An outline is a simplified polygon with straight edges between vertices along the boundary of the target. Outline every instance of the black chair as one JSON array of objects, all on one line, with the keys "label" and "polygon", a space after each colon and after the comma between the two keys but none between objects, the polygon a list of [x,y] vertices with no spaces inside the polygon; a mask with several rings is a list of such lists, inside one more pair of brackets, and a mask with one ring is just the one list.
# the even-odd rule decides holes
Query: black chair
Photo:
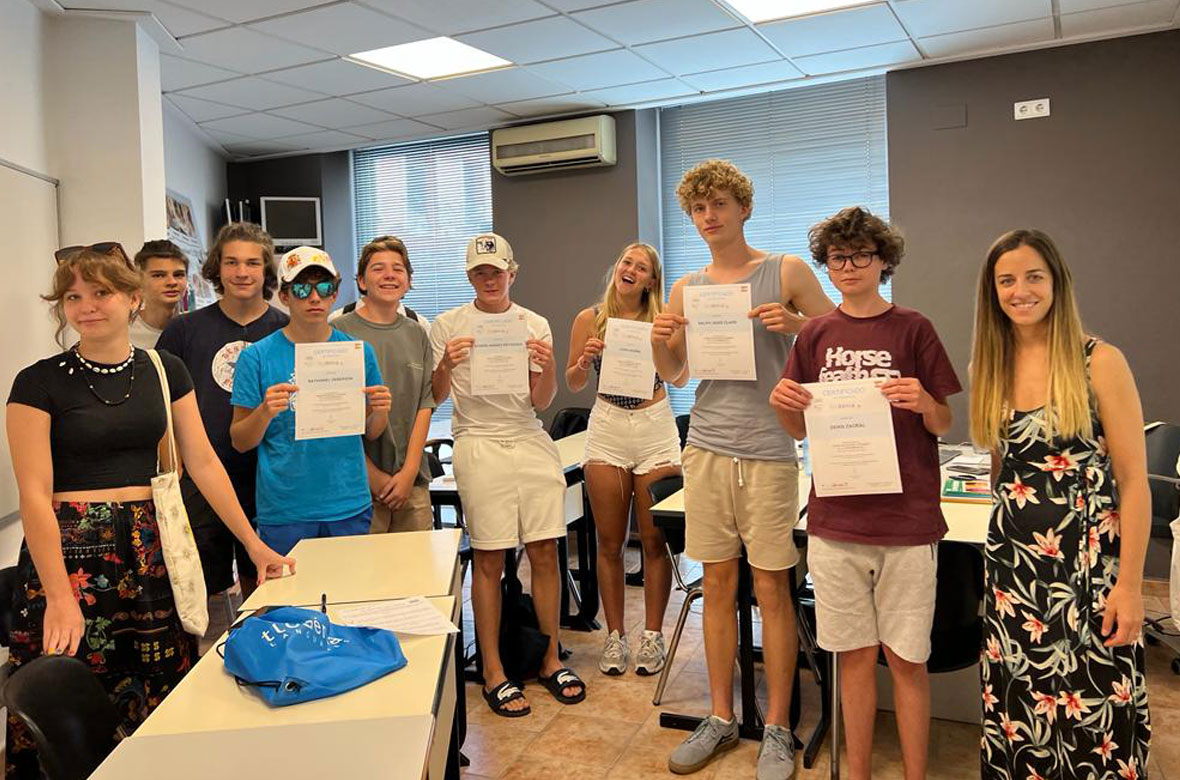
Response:
[{"label": "black chair", "polygon": [[[672,563],[672,572],[676,589],[683,592],[685,596],[668,649],[665,665],[660,674],[653,700],[653,705],[657,706],[661,703],[668,677],[687,618],[693,602],[703,597],[704,593],[702,585],[703,577],[698,577],[688,582],[684,580],[679,568],[679,556],[683,553],[685,546],[685,531],[682,523],[663,525],[659,518],[655,518],[655,522],[663,531],[667,551]],[[649,487],[649,494],[654,505],[673,495],[683,488],[683,477],[678,475],[663,478],[652,483]]]},{"label": "black chair", "polygon": [[681,450],[686,446],[691,414],[677,415],[675,419],[679,435]]},{"label": "black chair", "polygon": [[[450,464],[452,460],[454,440],[450,438],[434,438],[427,440],[424,444],[424,449],[428,452],[432,453],[437,460],[442,464]],[[442,451],[445,446],[452,454],[449,454],[444,457]]]},{"label": "black chair", "polygon": [[21,719],[28,728],[35,743],[44,773],[49,780],[84,780],[98,767],[115,746],[119,720],[117,710],[105,691],[86,664],[72,657],[55,655],[39,657],[17,668],[5,685],[3,698],[9,712]]},{"label": "black chair", "polygon": [[935,674],[955,671],[977,665],[983,641],[983,620],[981,609],[984,597],[984,563],[981,550],[973,545],[954,542],[941,542],[938,547],[936,603],[931,635],[931,653],[927,663],[928,672]]},{"label": "black chair", "polygon": [[[1164,561],[1163,566],[1170,568],[1171,547],[1179,542],[1173,539],[1172,523],[1180,516],[1180,426],[1158,422],[1148,424],[1145,428],[1148,479],[1151,493],[1151,539],[1149,547],[1149,560],[1158,557]],[[1149,619],[1146,623],[1145,638],[1153,644],[1164,642],[1172,653],[1171,668],[1174,674],[1180,674],[1180,648],[1176,645],[1167,628],[1157,620]],[[1173,582],[1171,586],[1173,590],[1180,588],[1180,583]]]},{"label": "black chair", "polygon": [[15,566],[0,569],[0,646],[6,647],[10,646],[10,634],[13,622],[14,608],[14,600],[17,584],[17,570]]},{"label": "black chair", "polygon": [[550,424],[549,432],[552,439],[557,440],[587,430],[590,412],[590,408],[580,407],[567,407],[558,411]]}]

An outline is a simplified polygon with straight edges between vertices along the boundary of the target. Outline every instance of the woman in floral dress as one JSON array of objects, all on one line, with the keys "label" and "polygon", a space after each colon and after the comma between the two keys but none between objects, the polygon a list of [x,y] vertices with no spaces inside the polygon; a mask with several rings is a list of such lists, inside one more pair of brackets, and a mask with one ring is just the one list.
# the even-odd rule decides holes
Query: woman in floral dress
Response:
[{"label": "woman in floral dress", "polygon": [[1002,235],[992,246],[979,281],[972,366],[971,431],[974,441],[993,450],[994,503],[986,549],[985,645],[982,666],[983,729],[980,776],[997,780],[1089,780],[1146,778],[1150,728],[1144,672],[1141,582],[1150,513],[1141,405],[1131,372],[1120,351],[1084,334],[1074,298],[1070,274],[1051,239],[1037,230],[1018,230]]}]

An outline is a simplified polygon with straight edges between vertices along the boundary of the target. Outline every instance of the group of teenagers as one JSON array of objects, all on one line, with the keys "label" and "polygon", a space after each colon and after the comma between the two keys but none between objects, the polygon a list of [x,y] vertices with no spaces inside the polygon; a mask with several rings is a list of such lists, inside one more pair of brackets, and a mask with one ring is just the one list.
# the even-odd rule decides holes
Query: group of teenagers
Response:
[{"label": "group of teenagers", "polygon": [[[583,701],[588,684],[559,660],[559,539],[565,535],[563,465],[537,413],[552,404],[558,380],[550,325],[510,297],[519,266],[506,239],[490,232],[470,239],[465,260],[474,299],[428,322],[401,301],[413,284],[409,250],[396,236],[380,236],[362,248],[355,273],[361,302],[333,312],[342,278],[324,251],[302,246],[276,258],[272,239],[257,225],[232,222],[221,229],[200,271],[221,297],[204,308],[177,316],[188,270],[185,255],[167,241],[149,241],[132,260],[116,242],[60,249],[49,295],[64,351],[21,370],[7,400],[7,429],[25,534],[19,558],[11,658],[17,666],[45,653],[73,654],[88,663],[119,708],[125,732],[142,722],[196,661],[197,638],[184,632],[174,607],[150,493],[169,403],[183,467],[182,491],[210,593],[257,584],[296,569],[289,551],[303,538],[430,529],[429,471],[423,457],[432,411],[452,399],[453,469],[473,552],[471,596],[488,707],[506,718],[531,714],[525,685],[506,676],[499,640],[504,550],[525,547],[539,628],[550,639],[537,679],[563,705]],[[710,159],[685,172],[676,195],[711,253],[709,265],[674,282],[667,303],[658,251],[643,242],[627,245],[607,272],[604,295],[574,319],[564,381],[576,393],[600,370],[609,318],[649,322],[656,375],[651,399],[598,394],[589,420],[583,468],[598,535],[598,578],[608,628],[598,667],[606,675],[659,673],[667,661],[662,631],[674,565],[651,518],[650,484],[683,473],[687,556],[703,563],[703,630],[712,712],[667,759],[672,773],[693,773],[739,742],[732,695],[737,643],[735,595],[744,550],[761,616],[767,700],[756,778],[785,780],[795,773],[795,742],[787,721],[798,643],[792,595],[799,468],[795,442],[806,437],[807,383],[874,378],[891,406],[902,484],[901,494],[809,498],[806,564],[815,585],[818,644],[838,656],[849,775],[870,778],[878,654],[889,664],[906,780],[926,776],[930,693],[926,667],[935,605],[938,542],[945,533],[937,440],[953,426],[947,398],[963,389],[932,323],[917,311],[892,304],[879,291],[900,266],[905,246],[899,230],[859,206],[844,209],[810,229],[811,261],[749,247],[743,229],[753,210],[753,184],[734,164]],[[992,453],[993,507],[985,550],[984,645],[981,649],[981,777],[1010,780],[1146,777],[1150,731],[1144,674],[1141,583],[1149,513],[1141,408],[1131,371],[1119,350],[1085,334],[1069,271],[1051,238],[1033,229],[1000,236],[988,251],[979,277],[969,399],[971,438]],[[756,380],[701,380],[683,450],[665,388],[688,381],[684,287],[736,283],[750,286]],[[295,344],[344,340],[364,341],[364,435],[295,439]],[[527,328],[528,393],[485,395],[473,392],[474,324],[486,314],[517,316]],[[625,631],[623,554],[633,508],[643,550],[645,626],[637,637]],[[38,762],[29,732],[9,715],[7,776],[36,778]],[[815,274],[826,273],[843,300],[835,307]],[[167,402],[150,351],[155,349],[167,381]],[[268,303],[276,289],[287,314]]]}]

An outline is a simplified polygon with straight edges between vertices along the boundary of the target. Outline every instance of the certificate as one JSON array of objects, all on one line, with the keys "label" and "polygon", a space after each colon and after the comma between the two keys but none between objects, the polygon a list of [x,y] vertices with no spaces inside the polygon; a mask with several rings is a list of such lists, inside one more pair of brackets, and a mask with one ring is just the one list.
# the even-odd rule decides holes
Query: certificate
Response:
[{"label": "certificate", "polygon": [[890,404],[879,388],[880,379],[809,383],[803,386],[813,395],[811,403],[804,413],[807,430],[812,471],[812,483],[817,497],[902,493],[902,487]]},{"label": "certificate", "polygon": [[295,344],[295,383],[299,389],[292,402],[295,415],[295,440],[301,440],[363,434],[365,429],[364,360],[364,341],[337,341],[333,342]]},{"label": "certificate", "polygon": [[684,286],[684,312],[688,321],[686,335],[689,368],[692,378],[755,381],[756,377],[753,337],[753,323],[749,316],[751,305],[751,290],[749,284],[735,284],[719,285],[707,284]]},{"label": "certificate", "polygon": [[609,318],[605,330],[605,343],[598,384],[599,393],[651,400],[654,394],[655,371],[651,343],[652,323],[618,318]]},{"label": "certificate", "polygon": [[529,390],[529,361],[526,343],[528,334],[524,313],[510,311],[500,314],[490,314],[478,315],[474,320],[472,329],[473,343],[470,354],[471,366],[471,393],[476,396],[507,394],[527,394]]}]

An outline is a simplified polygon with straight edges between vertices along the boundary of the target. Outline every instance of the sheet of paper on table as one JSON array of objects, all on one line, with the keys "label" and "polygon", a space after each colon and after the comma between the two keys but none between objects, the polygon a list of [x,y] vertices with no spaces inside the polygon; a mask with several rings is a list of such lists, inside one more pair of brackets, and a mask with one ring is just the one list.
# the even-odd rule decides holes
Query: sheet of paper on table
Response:
[{"label": "sheet of paper on table", "polygon": [[339,622],[349,625],[387,629],[396,633],[427,636],[454,633],[459,631],[450,620],[436,609],[425,597],[416,596],[407,598],[341,606],[336,609]]}]

